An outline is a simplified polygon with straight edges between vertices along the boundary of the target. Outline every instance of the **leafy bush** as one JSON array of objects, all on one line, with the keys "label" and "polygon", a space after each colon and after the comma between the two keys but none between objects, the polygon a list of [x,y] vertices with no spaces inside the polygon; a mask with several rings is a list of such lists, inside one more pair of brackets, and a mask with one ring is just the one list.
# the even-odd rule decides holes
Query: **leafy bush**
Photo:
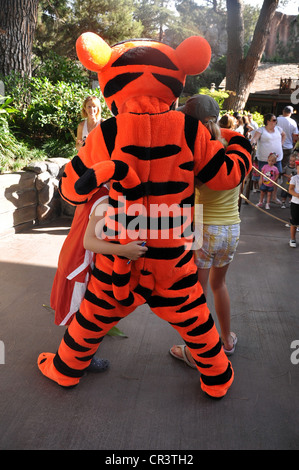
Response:
[{"label": "leafy bush", "polygon": [[43,151],[46,156],[56,156],[73,157],[76,152],[75,148],[76,130],[81,119],[81,112],[82,104],[87,95],[93,95],[100,98],[102,109],[102,115],[104,119],[112,116],[99,89],[90,89],[78,79],[78,83],[59,81],[53,83],[47,78],[34,77],[30,80],[14,74],[3,78],[5,86],[11,97],[10,102],[14,105],[14,110],[10,115],[8,121],[10,129],[17,138],[23,141],[30,147],[35,147]]},{"label": "leafy bush", "polygon": [[34,57],[32,66],[33,68],[33,76],[37,78],[42,78],[46,77],[50,82],[54,84],[60,81],[69,82],[80,84],[88,88],[89,86],[89,76],[87,70],[83,67],[79,61],[75,61],[59,55],[53,51],[49,51],[43,62],[39,57]]},{"label": "leafy bush", "polygon": [[45,154],[41,150],[31,149],[26,143],[17,140],[15,136],[11,132],[8,123],[7,118],[3,112],[0,115],[0,173],[7,171],[17,171],[21,169],[25,166],[31,161],[37,159],[45,159]]}]

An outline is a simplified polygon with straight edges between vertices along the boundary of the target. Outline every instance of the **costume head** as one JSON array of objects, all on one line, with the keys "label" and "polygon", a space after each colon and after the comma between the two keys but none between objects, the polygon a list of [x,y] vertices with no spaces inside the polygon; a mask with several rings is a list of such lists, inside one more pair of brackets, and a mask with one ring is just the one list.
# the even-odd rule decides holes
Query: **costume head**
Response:
[{"label": "costume head", "polygon": [[144,39],[129,40],[117,44],[111,47],[101,38],[96,34],[88,32],[81,35],[76,44],[77,54],[82,64],[88,69],[97,72],[100,86],[108,106],[115,115],[121,112],[122,108],[126,101],[144,96],[151,97],[161,100],[170,106],[182,92],[185,81],[187,75],[196,75],[204,71],[209,64],[211,56],[211,50],[207,41],[198,35],[186,39],[175,49],[165,44],[156,41]]}]

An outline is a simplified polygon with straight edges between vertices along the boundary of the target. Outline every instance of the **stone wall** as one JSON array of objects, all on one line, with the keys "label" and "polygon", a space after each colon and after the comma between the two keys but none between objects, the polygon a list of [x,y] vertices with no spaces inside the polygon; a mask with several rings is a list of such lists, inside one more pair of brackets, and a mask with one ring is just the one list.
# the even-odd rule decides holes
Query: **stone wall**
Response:
[{"label": "stone wall", "polygon": [[58,192],[58,183],[63,173],[65,165],[70,160],[62,158],[49,158],[48,160],[40,162],[33,162],[23,171],[12,173],[0,174],[0,236],[10,233],[20,231],[29,226],[37,223],[42,224],[54,219],[62,215],[72,217],[74,212],[74,207],[62,200]]}]

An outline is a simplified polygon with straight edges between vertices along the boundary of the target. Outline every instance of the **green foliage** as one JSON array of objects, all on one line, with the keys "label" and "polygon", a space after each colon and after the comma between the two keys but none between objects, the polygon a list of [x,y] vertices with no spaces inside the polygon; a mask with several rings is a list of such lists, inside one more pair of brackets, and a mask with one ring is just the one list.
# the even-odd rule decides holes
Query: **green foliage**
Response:
[{"label": "green foliage", "polygon": [[[112,116],[99,89],[92,90],[78,80],[78,83],[59,81],[53,83],[47,78],[34,77],[30,79],[13,74],[3,78],[6,90],[10,94],[10,98],[6,100],[4,104],[0,105],[0,117],[5,113],[6,118],[2,126],[2,138],[5,130],[6,139],[5,150],[1,147],[1,171],[6,171],[10,169],[19,169],[28,164],[31,154],[34,159],[35,154],[44,158],[62,156],[71,159],[75,154],[75,142],[77,126],[82,119],[81,114],[82,103],[87,96],[92,95],[99,97],[102,107],[102,115],[104,119]],[[35,148],[36,152],[31,151]]]},{"label": "green foliage", "polygon": [[17,171],[21,169],[25,166],[31,161],[35,159],[40,159],[44,156],[42,150],[32,149],[25,143],[16,139],[16,138],[10,130],[7,119],[7,115],[3,112],[1,112],[0,117],[0,173],[7,171]]},{"label": "green foliage", "polygon": [[199,92],[197,93],[211,96],[219,105],[220,109],[222,108],[224,101],[229,95],[226,91],[222,90],[216,90],[216,89],[212,91],[210,89],[206,88],[200,88]]},{"label": "green foliage", "polygon": [[79,61],[72,60],[66,57],[61,56],[53,51],[49,51],[43,60],[36,56],[33,59],[33,76],[39,78],[47,78],[50,82],[54,84],[60,81],[70,82],[84,85],[85,87],[89,87],[89,78],[87,70],[83,67]]}]

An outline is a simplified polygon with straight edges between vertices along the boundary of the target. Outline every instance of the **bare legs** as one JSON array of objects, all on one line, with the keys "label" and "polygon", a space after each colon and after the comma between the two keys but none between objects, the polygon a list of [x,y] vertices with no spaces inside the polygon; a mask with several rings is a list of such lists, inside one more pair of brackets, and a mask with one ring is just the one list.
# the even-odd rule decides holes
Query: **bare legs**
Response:
[{"label": "bare legs", "polygon": [[[205,296],[207,297],[208,286],[209,282],[214,298],[214,304],[221,331],[221,336],[225,349],[229,350],[233,348],[233,340],[230,329],[230,299],[226,283],[226,275],[229,265],[229,264],[219,268],[213,266],[209,269],[198,269],[198,278],[202,286]],[[181,356],[181,352],[180,347],[174,346],[171,349],[176,356]],[[190,362],[194,363],[193,359],[187,347],[186,349],[186,354]]]}]

